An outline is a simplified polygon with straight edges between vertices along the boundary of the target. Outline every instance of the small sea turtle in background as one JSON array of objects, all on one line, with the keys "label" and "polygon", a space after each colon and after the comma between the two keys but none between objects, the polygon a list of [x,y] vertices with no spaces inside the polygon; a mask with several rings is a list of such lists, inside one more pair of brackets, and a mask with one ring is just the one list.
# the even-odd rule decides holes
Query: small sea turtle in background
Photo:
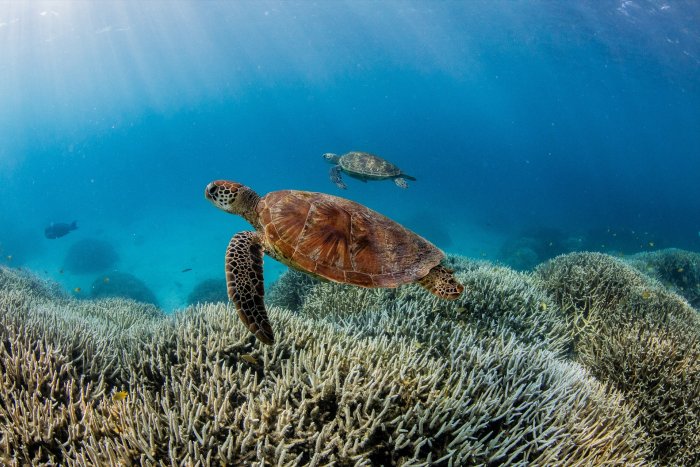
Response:
[{"label": "small sea turtle in background", "polygon": [[335,164],[330,171],[330,179],[339,189],[348,189],[341,177],[341,171],[352,177],[363,181],[393,179],[396,185],[404,189],[408,187],[405,179],[415,181],[415,178],[402,172],[400,168],[389,162],[370,153],[352,151],[341,156],[331,153],[327,153],[323,154],[323,158],[330,163]]},{"label": "small sea turtle in background", "polygon": [[218,180],[207,184],[204,196],[219,208],[229,213],[240,215],[256,229],[237,233],[230,239],[225,258],[225,267],[228,295],[244,324],[262,343],[271,344],[274,339],[264,303],[263,252],[293,268],[322,279],[364,287],[392,287],[415,282],[442,299],[453,300],[458,298],[464,289],[450,270],[440,264],[445,257],[442,251],[423,238],[388,218],[362,205],[346,199],[326,194],[291,190],[275,191],[261,197],[248,187],[235,182]]}]

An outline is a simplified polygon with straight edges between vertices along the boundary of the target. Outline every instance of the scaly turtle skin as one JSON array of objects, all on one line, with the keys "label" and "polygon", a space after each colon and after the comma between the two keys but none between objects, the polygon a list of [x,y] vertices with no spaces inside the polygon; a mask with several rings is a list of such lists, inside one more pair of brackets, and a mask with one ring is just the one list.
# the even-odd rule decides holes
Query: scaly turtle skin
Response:
[{"label": "scaly turtle skin", "polygon": [[406,179],[415,181],[415,178],[404,173],[395,165],[387,161],[372,154],[363,152],[349,152],[341,156],[331,153],[323,154],[323,158],[334,165],[330,171],[330,178],[333,183],[341,189],[347,188],[341,177],[341,172],[344,172],[350,176],[363,181],[393,179],[396,185],[404,189],[408,187]]},{"label": "scaly turtle skin", "polygon": [[268,319],[264,303],[263,252],[293,268],[322,279],[364,287],[396,287],[403,284],[417,283],[442,299],[455,300],[463,291],[463,286],[456,280],[451,271],[440,264],[445,257],[442,251],[423,238],[388,218],[362,205],[346,199],[326,194],[292,190],[274,191],[260,198],[252,189],[238,183],[220,180],[210,183],[205,190],[205,197],[222,210],[244,217],[256,230],[236,233],[229,243],[225,260],[225,268],[228,294],[244,324],[262,343],[271,344],[274,340],[273,331]]}]

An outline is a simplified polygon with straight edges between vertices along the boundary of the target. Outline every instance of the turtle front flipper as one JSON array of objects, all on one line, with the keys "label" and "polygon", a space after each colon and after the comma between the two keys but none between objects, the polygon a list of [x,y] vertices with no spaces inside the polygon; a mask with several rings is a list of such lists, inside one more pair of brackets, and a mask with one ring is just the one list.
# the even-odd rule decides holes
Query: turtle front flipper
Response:
[{"label": "turtle front flipper", "polygon": [[272,344],[274,340],[273,331],[269,321],[264,303],[263,254],[263,250],[259,234],[255,232],[241,232],[236,234],[231,238],[226,252],[225,265],[228,298],[234,303],[241,320],[257,339],[266,344]]},{"label": "turtle front flipper", "polygon": [[333,183],[339,188],[344,190],[348,188],[342,180],[341,173],[342,168],[338,164],[330,169],[330,178]]}]

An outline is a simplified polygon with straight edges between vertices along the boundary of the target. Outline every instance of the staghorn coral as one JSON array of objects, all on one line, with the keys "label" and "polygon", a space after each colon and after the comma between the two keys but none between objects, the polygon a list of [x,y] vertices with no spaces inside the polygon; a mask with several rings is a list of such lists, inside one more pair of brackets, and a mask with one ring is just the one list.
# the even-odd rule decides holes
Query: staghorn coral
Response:
[{"label": "staghorn coral", "polygon": [[315,285],[324,282],[309,275],[293,269],[287,269],[272,285],[269,290],[265,299],[268,304],[285,308],[292,310],[298,310],[308,293]]},{"label": "staghorn coral", "polygon": [[66,298],[67,296],[60,285],[58,283],[42,279],[29,272],[22,269],[14,269],[0,265],[0,290],[10,290],[23,291],[25,298],[52,299],[53,298]]},{"label": "staghorn coral", "polygon": [[[257,348],[231,308],[220,304],[192,307],[170,318],[153,314],[134,319],[144,308],[132,302],[110,301],[90,309],[90,301],[16,301],[14,296],[26,292],[4,289],[0,290],[2,389],[0,393],[0,461],[7,464],[48,463],[70,465],[244,464],[249,465],[391,465],[538,464],[542,465],[643,464],[648,452],[648,441],[618,393],[605,389],[580,366],[557,358],[550,352],[521,344],[511,335],[484,338],[466,326],[447,327],[407,302],[389,313],[395,322],[409,308],[404,327],[425,326],[424,332],[442,340],[443,353],[434,354],[402,335],[363,337],[331,321],[318,321],[273,306],[269,312],[276,325],[286,330],[272,347]],[[116,326],[108,320],[112,305],[124,307],[116,316],[130,323]],[[73,354],[78,342],[94,344],[87,359]],[[115,396],[124,389],[128,397]]]},{"label": "staghorn coral", "polygon": [[[325,319],[335,323],[346,323],[345,328],[359,330],[365,336],[373,336],[387,333],[408,336],[425,342],[429,335],[422,331],[426,328],[407,329],[401,322],[401,313],[397,323],[376,323],[385,310],[403,309],[405,314],[417,309],[429,320],[442,319],[450,326],[458,324],[476,329],[482,338],[513,334],[522,344],[533,345],[542,344],[558,355],[563,356],[571,351],[572,343],[567,333],[566,322],[555,303],[548,294],[538,288],[537,282],[528,275],[487,263],[454,258],[447,263],[456,270],[458,279],[465,287],[465,292],[457,301],[449,302],[437,299],[416,286],[410,285],[394,289],[363,289],[325,282],[308,288],[298,311],[315,319]],[[363,325],[354,318],[360,314],[371,321],[373,325]],[[436,339],[431,345],[440,347],[442,339]],[[297,290],[302,288],[293,286],[293,279],[288,290]]]},{"label": "staghorn coral", "polygon": [[700,363],[700,316],[684,300],[618,259],[601,254],[579,253],[556,258],[538,268],[536,274],[558,303],[569,320],[577,357],[595,376],[622,391],[627,404],[634,406],[641,426],[649,433],[654,447],[653,460],[668,465],[697,465],[700,461]]},{"label": "staghorn coral", "polygon": [[626,259],[628,263],[640,271],[661,282],[666,286],[685,298],[694,307],[700,310],[700,254],[693,252],[677,249],[665,249],[652,252],[639,253]]}]

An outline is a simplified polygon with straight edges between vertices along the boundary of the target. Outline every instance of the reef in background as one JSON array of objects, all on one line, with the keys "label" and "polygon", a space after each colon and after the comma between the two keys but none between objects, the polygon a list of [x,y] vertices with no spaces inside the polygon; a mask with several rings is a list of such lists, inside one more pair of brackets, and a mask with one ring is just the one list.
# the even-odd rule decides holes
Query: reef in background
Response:
[{"label": "reef in background", "polygon": [[391,290],[370,290],[316,281],[294,272],[284,275],[269,294],[270,314],[279,339],[273,347],[260,346],[240,323],[234,309],[223,304],[193,306],[168,317],[152,306],[119,299],[80,301],[59,295],[51,284],[0,267],[0,363],[3,367],[0,395],[0,461],[12,466],[33,463],[92,464],[172,464],[321,465],[447,465],[502,464],[577,465],[658,463],[688,466],[700,462],[700,318],[684,299],[621,261],[603,254],[561,255],[527,274],[459,257],[448,259],[467,289],[458,302],[441,302],[414,285]]},{"label": "reef in background", "polygon": [[119,256],[112,244],[104,240],[93,238],[87,238],[79,240],[72,244],[68,251],[64,260],[64,267],[66,270],[76,274],[91,274],[103,272],[108,270],[118,261]]}]

